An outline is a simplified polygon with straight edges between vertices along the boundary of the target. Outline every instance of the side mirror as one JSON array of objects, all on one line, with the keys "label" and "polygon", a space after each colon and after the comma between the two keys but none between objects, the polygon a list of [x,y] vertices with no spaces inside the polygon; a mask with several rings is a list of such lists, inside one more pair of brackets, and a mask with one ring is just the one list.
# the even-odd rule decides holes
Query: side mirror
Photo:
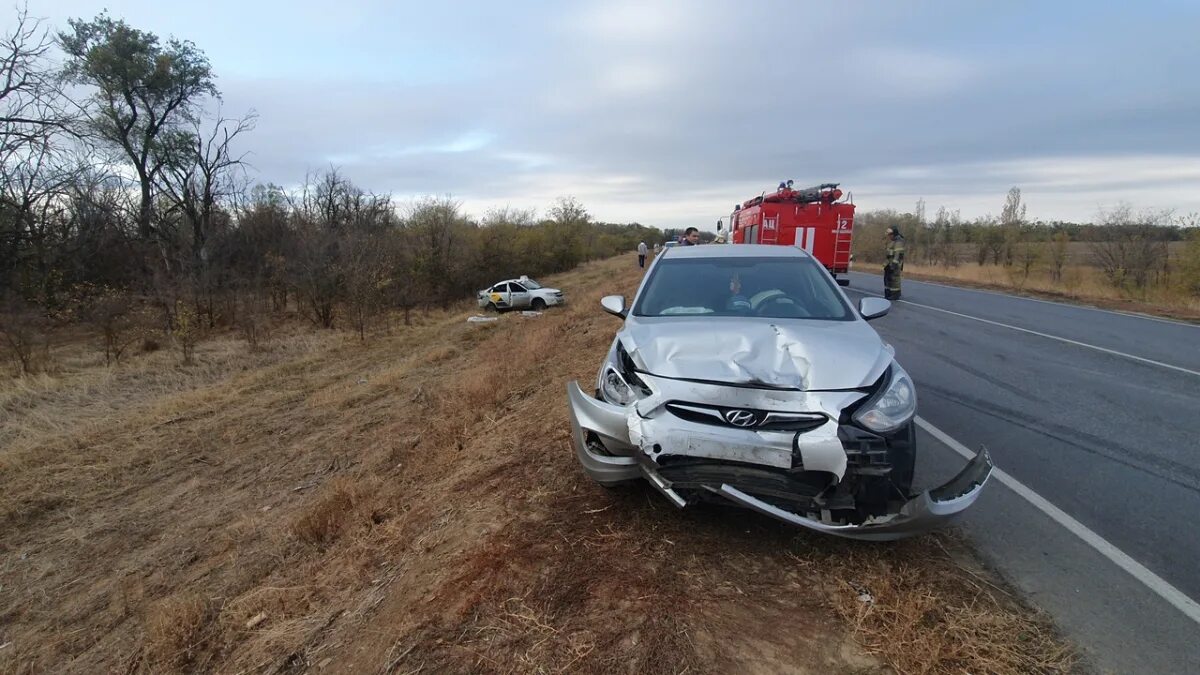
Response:
[{"label": "side mirror", "polygon": [[868,321],[884,316],[889,312],[891,306],[891,302],[885,299],[872,297],[865,297],[860,300],[859,307],[859,311],[863,318]]},{"label": "side mirror", "polygon": [[627,315],[627,311],[625,307],[625,300],[623,296],[619,295],[604,296],[601,300],[601,305],[604,311],[624,319]]},{"label": "side mirror", "polygon": [[723,220],[718,220],[716,226],[716,228],[718,232],[722,231],[723,224]]},{"label": "side mirror", "polygon": [[850,280],[847,278],[835,278],[837,285],[844,287],[848,287],[850,284]]}]

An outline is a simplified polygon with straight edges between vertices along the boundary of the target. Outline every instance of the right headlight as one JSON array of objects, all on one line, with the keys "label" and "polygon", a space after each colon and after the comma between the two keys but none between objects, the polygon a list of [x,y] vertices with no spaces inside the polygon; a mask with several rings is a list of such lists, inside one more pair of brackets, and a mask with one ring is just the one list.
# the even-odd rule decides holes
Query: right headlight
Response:
[{"label": "right headlight", "polygon": [[612,364],[606,364],[600,379],[601,394],[605,400],[616,405],[626,406],[634,402],[635,396],[633,389],[626,383],[624,379],[616,370]]},{"label": "right headlight", "polygon": [[638,376],[633,362],[621,342],[617,341],[600,374],[598,388],[603,399],[610,403],[626,407],[639,399],[651,395],[651,391],[644,381]]},{"label": "right headlight", "polygon": [[905,424],[915,415],[917,403],[915,387],[909,375],[897,364],[893,362],[888,383],[853,414],[853,419],[866,428],[879,433],[886,433],[896,430]]}]

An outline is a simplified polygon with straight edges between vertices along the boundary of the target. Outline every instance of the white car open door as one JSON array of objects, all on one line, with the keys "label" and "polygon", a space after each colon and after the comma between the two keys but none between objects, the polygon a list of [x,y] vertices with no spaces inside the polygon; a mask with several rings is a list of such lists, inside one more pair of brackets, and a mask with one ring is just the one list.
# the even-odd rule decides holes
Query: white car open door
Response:
[{"label": "white car open door", "polygon": [[529,291],[519,284],[515,283],[509,283],[510,292],[510,306],[514,309],[528,309],[531,305],[532,297]]}]

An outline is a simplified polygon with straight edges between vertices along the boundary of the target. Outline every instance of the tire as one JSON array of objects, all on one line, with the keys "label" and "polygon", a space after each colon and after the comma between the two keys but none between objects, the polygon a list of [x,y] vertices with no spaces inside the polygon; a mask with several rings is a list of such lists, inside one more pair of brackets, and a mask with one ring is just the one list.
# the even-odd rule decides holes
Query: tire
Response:
[{"label": "tire", "polygon": [[490,312],[499,313],[499,309],[493,302],[489,302],[485,308],[486,311]]},{"label": "tire", "polygon": [[544,311],[547,306],[544,300],[540,298],[534,298],[531,304],[531,309],[535,311]]}]

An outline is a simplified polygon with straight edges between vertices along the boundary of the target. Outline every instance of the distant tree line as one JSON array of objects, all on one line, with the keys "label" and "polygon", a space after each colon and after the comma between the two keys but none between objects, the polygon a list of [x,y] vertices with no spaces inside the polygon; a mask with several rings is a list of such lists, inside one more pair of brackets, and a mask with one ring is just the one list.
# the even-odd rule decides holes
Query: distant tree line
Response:
[{"label": "distant tree line", "polygon": [[[881,263],[884,257],[884,229],[896,225],[906,238],[906,260],[919,264],[955,267],[966,263],[1003,266],[1015,280],[1026,279],[1036,270],[1044,270],[1057,282],[1071,263],[1088,265],[1099,269],[1108,283],[1119,289],[1138,292],[1157,285],[1173,285],[1195,296],[1200,296],[1200,213],[1177,217],[1168,211],[1136,210],[1125,203],[1101,212],[1094,223],[1030,221],[1019,187],[1013,187],[1007,194],[999,216],[987,216],[965,221],[958,212],[941,206],[930,218],[922,199],[911,212],[880,210],[862,212],[856,215],[854,249],[858,262]],[[1173,256],[1169,244],[1182,242]],[[1070,253],[1082,246],[1084,255]]]},{"label": "distant tree line", "polygon": [[21,370],[33,370],[38,343],[56,322],[89,322],[102,334],[106,359],[118,360],[138,327],[152,325],[179,344],[187,361],[196,335],[218,325],[238,326],[254,344],[263,315],[288,309],[323,327],[348,326],[364,335],[370,320],[388,310],[401,310],[406,321],[413,307],[447,304],[504,277],[547,274],[662,240],[662,232],[645,226],[598,223],[573,197],[560,198],[541,218],[531,211],[500,209],[473,220],[452,197],[426,198],[406,203],[361,189],[335,168],[311,174],[300,188],[251,182],[239,145],[257,123],[253,111],[238,117],[223,116],[214,74],[204,53],[190,41],[161,38],[103,14],[90,20],[70,20],[68,29],[55,33],[21,9],[14,29],[0,40],[0,339]]}]

